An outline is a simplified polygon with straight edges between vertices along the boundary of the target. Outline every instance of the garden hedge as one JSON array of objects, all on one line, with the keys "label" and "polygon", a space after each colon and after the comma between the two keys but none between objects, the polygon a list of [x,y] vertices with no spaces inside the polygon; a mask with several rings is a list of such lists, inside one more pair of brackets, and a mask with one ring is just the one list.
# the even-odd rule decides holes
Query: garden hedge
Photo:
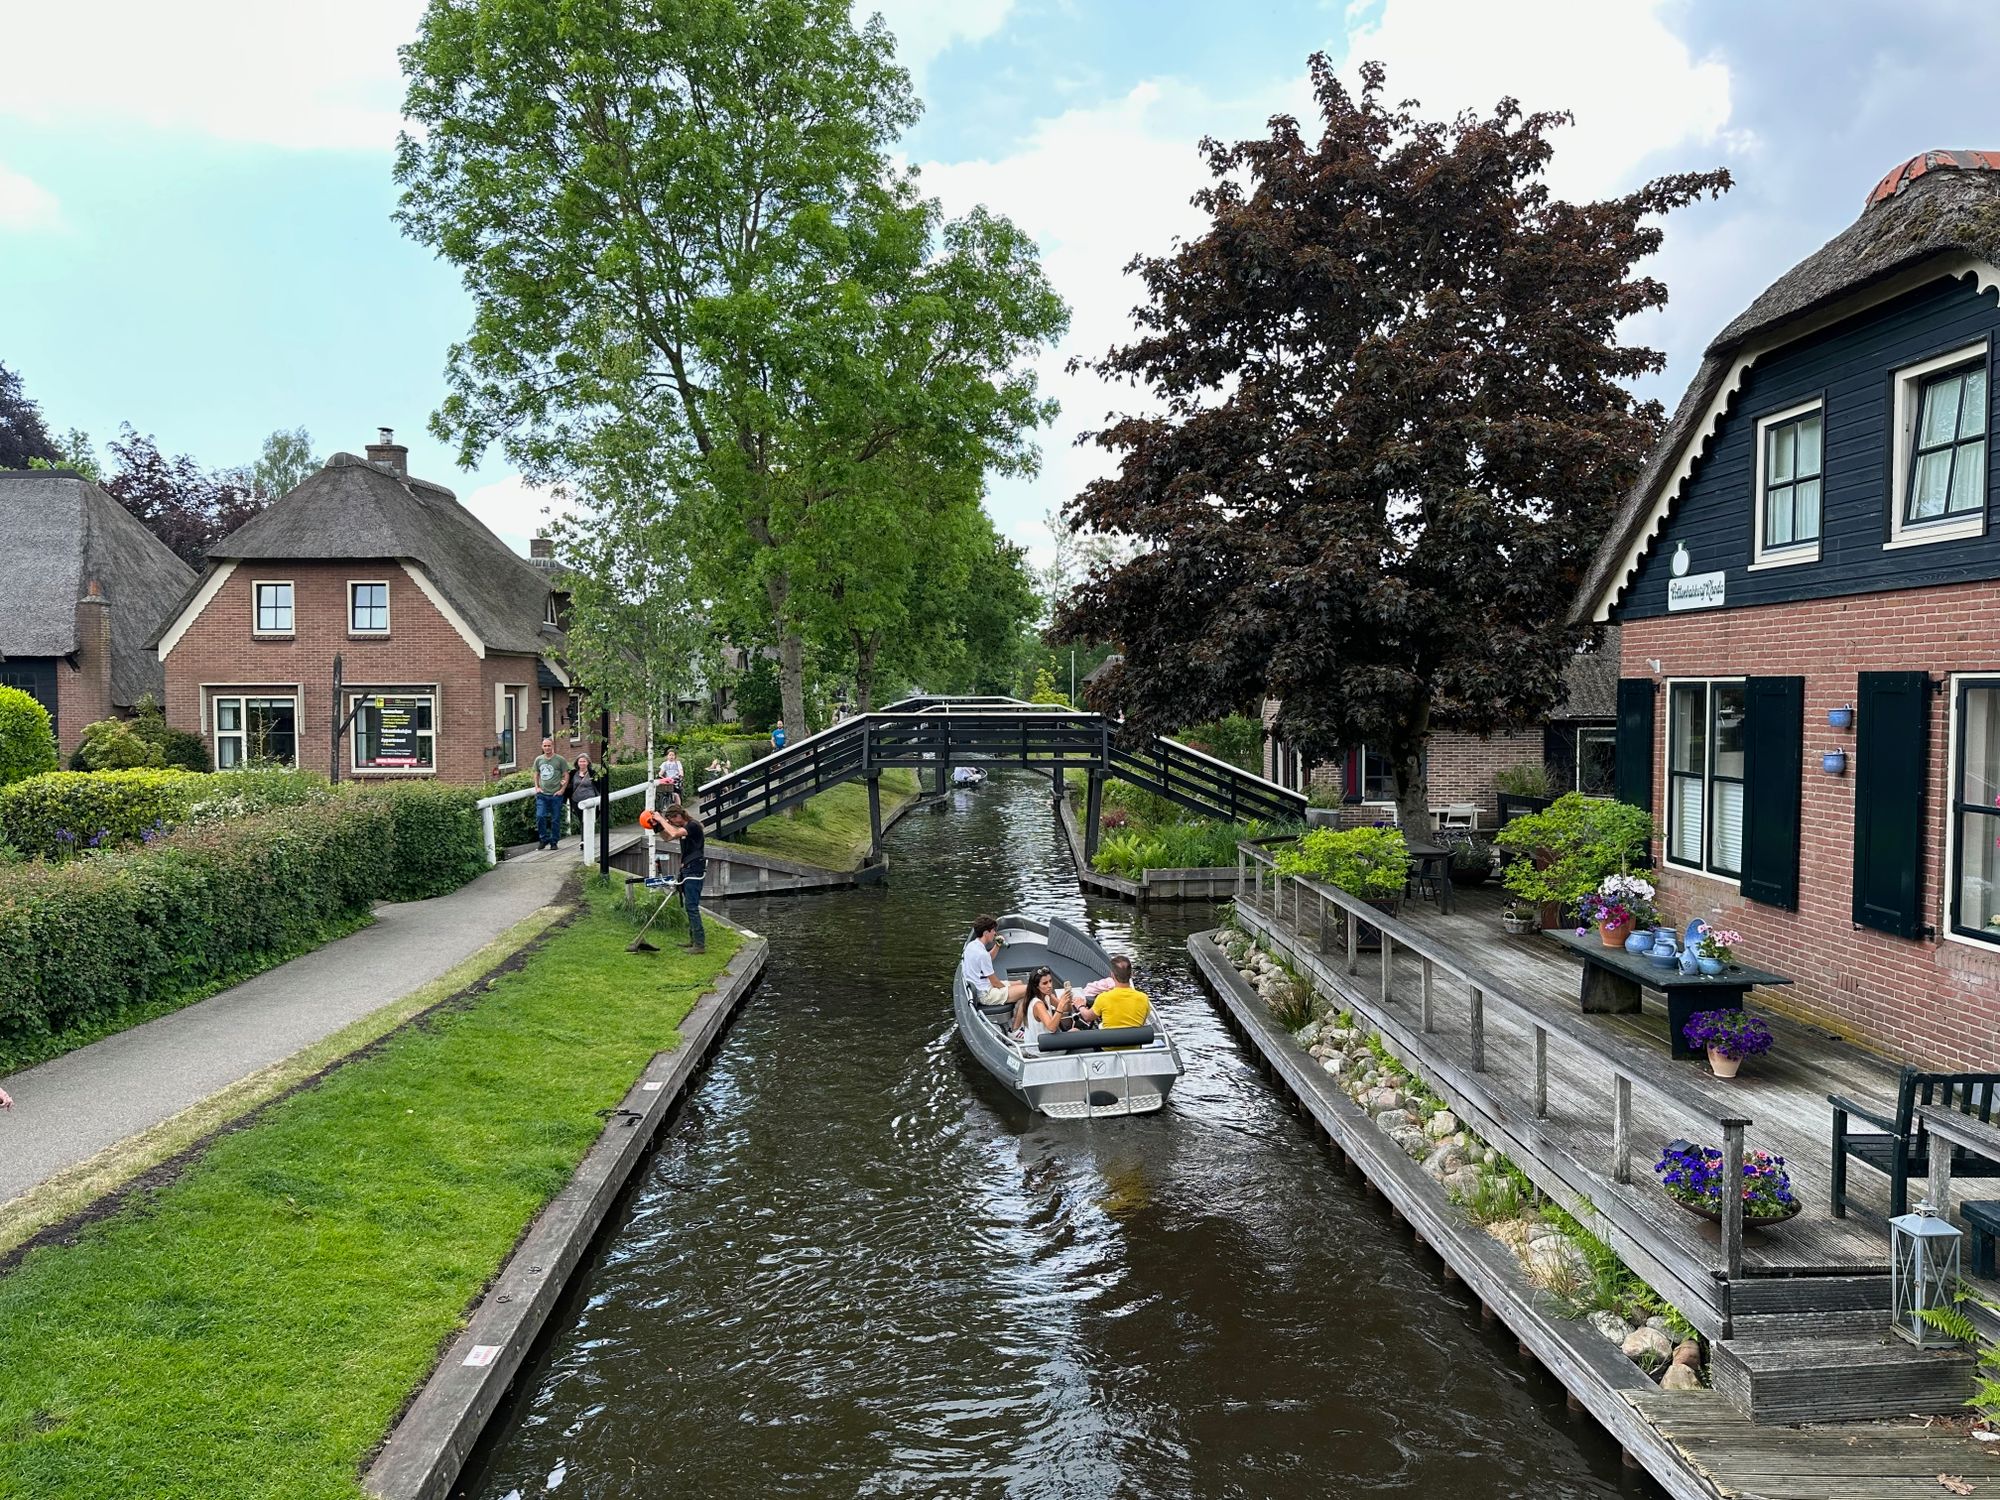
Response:
[{"label": "garden hedge", "polygon": [[145,768],[88,772],[48,772],[0,789],[0,839],[24,855],[58,859],[85,849],[124,845],[156,837],[190,820],[217,821],[323,800],[333,795],[325,779],[309,772],[271,768],[251,768],[207,775],[172,769]]},{"label": "garden hedge", "polygon": [[47,711],[33,696],[18,688],[0,685],[0,787],[29,776],[55,770],[58,764],[56,743]]},{"label": "garden hedge", "polygon": [[101,1035],[125,1018],[173,1007],[318,945],[334,927],[364,915],[375,902],[436,895],[469,879],[485,866],[473,789],[417,784],[345,789],[316,803],[221,821],[196,822],[142,846],[53,863],[38,861],[0,867],[0,1071],[62,1051],[64,1034]]}]

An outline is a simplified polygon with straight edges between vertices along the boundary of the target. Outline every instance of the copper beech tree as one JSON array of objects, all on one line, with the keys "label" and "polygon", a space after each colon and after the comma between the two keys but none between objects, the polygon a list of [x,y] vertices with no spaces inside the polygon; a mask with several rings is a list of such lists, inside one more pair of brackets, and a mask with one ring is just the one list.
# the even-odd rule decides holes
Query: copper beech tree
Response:
[{"label": "copper beech tree", "polygon": [[1656,217],[1730,185],[1725,171],[1664,176],[1619,199],[1577,204],[1553,198],[1543,177],[1563,114],[1527,114],[1504,98],[1489,117],[1436,122],[1383,102],[1384,69],[1366,64],[1357,97],[1319,54],[1310,63],[1323,129],[1314,143],[1291,117],[1273,118],[1268,139],[1201,146],[1215,180],[1193,200],[1212,220],[1201,237],[1130,265],[1146,286],[1136,337],[1090,367],[1149,390],[1158,413],[1121,417],[1086,437],[1119,456],[1118,472],[1087,487],[1066,509],[1073,523],[1134,539],[1138,554],[1087,579],[1057,614],[1058,639],[1119,641],[1125,662],[1099,682],[1093,704],[1158,730],[1281,699],[1278,733],[1319,753],[1363,742],[1389,755],[1404,826],[1427,827],[1424,751],[1433,729],[1489,732],[1534,721],[1560,701],[1565,663],[1588,631],[1566,620],[1582,566],[1662,425],[1660,405],[1635,399],[1627,383],[1664,365],[1660,351],[1619,342],[1621,321],[1666,302],[1666,287],[1632,268],[1662,242]]}]

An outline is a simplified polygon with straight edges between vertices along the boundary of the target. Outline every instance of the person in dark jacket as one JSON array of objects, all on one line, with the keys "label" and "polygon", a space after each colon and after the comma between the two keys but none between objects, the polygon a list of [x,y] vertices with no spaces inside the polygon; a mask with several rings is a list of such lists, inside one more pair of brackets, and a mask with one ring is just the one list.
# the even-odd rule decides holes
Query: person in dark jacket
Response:
[{"label": "person in dark jacket", "polygon": [[678,839],[680,846],[680,887],[689,925],[690,943],[684,946],[686,951],[697,955],[705,952],[705,934],[699,910],[705,871],[705,827],[681,805],[676,804],[666,810],[664,816],[669,836]]},{"label": "person in dark jacket", "polygon": [[587,752],[580,751],[564,782],[563,795],[577,818],[580,827],[583,818],[582,803],[609,793],[610,788],[607,775],[599,769]]}]

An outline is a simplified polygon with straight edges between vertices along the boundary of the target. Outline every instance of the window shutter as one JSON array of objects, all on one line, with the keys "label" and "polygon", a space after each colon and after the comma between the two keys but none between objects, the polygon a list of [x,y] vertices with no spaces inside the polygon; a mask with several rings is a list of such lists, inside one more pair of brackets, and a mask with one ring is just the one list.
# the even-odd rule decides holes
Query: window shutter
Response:
[{"label": "window shutter", "polygon": [[1928,770],[1929,678],[1923,672],[1861,673],[1858,680],[1854,791],[1854,859],[1853,922],[1906,938],[1917,938],[1925,929],[1920,910],[1924,805]]},{"label": "window shutter", "polygon": [[1359,803],[1362,797],[1362,766],[1363,750],[1356,748],[1344,750],[1342,763],[1343,801],[1347,803]]},{"label": "window shutter", "polygon": [[1656,684],[1649,678],[1620,679],[1617,686],[1614,786],[1617,800],[1653,812],[1655,713]]},{"label": "window shutter", "polygon": [[1796,909],[1798,900],[1804,680],[1798,677],[1753,677],[1746,680],[1744,740],[1745,746],[1745,824],[1742,851],[1741,894],[1747,899],[1786,909]]}]

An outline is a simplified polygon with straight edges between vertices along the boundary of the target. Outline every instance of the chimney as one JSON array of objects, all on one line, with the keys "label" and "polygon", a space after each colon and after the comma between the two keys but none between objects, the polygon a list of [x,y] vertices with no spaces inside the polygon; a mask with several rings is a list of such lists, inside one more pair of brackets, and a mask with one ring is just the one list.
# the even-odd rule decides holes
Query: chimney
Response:
[{"label": "chimney", "polygon": [[537,535],[530,540],[530,559],[538,561],[553,561],[554,557],[553,539],[545,535]]},{"label": "chimney", "polygon": [[366,455],[369,461],[387,468],[400,477],[407,477],[407,447],[394,442],[393,428],[381,426],[378,430],[378,441],[366,446]]}]

